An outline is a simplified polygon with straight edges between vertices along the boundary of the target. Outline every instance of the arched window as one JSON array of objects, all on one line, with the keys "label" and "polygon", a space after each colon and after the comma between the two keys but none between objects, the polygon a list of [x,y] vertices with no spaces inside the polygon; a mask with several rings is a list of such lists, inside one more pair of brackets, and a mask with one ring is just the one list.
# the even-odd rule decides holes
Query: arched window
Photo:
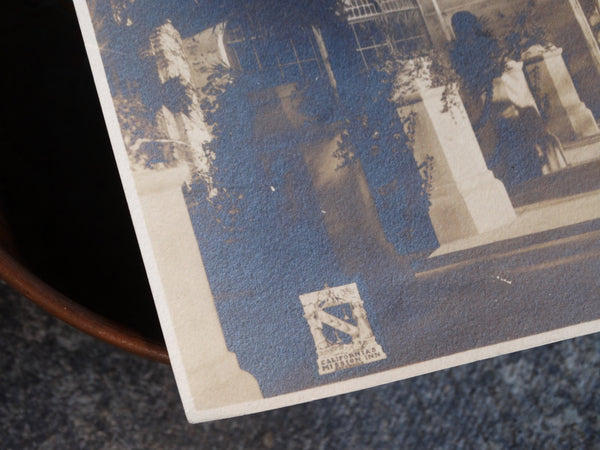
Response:
[{"label": "arched window", "polygon": [[418,0],[345,0],[345,7],[354,35],[356,43],[356,49],[361,55],[363,63],[366,69],[380,65],[393,54],[398,52],[408,56],[413,55],[430,46],[430,39]]}]

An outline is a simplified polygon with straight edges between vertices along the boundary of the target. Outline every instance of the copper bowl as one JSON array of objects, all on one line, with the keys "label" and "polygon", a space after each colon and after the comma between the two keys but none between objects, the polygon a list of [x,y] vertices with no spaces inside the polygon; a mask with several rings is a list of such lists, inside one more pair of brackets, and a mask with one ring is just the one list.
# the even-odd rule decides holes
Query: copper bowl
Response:
[{"label": "copper bowl", "polygon": [[82,331],[128,351],[165,363],[169,361],[113,156],[71,0],[44,1],[35,2],[12,2],[3,32],[5,69],[4,77],[5,109],[4,157],[0,173],[0,277],[16,289],[52,314]]}]

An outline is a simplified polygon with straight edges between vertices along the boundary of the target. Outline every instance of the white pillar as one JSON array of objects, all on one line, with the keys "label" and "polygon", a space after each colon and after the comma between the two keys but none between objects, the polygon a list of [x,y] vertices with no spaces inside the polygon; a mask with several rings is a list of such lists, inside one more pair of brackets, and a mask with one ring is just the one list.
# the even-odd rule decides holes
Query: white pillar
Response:
[{"label": "white pillar", "polygon": [[[416,0],[425,21],[430,38],[434,46],[442,48],[450,41],[454,38],[454,34],[448,18],[442,10],[438,0]],[[447,7],[443,3],[442,7]]]},{"label": "white pillar", "polygon": [[135,181],[162,286],[188,383],[197,409],[213,408],[263,398],[257,382],[252,375],[240,369],[236,355],[228,350],[190,218],[181,187],[190,171],[185,165],[176,168],[148,170],[134,172]]},{"label": "white pillar", "polygon": [[591,28],[587,18],[578,0],[568,0],[568,3],[579,26],[589,52],[590,63],[599,74],[600,72],[600,49],[599,44]]},{"label": "white pillar", "polygon": [[442,244],[491,230],[512,222],[516,217],[515,213],[503,183],[494,177],[493,173],[488,169],[463,104],[455,89],[444,101],[444,87],[431,88],[427,81],[417,82],[412,87],[409,96],[402,95],[404,105],[397,109],[401,118],[414,117],[413,144],[414,156],[418,164],[429,162],[431,173],[430,200],[431,204],[429,213],[438,241]]},{"label": "white pillar", "polygon": [[530,48],[523,54],[524,68],[532,92],[550,131],[565,142],[572,141],[600,133],[600,131],[592,113],[580,99],[562,56],[562,49],[555,47],[548,49],[536,44]]}]

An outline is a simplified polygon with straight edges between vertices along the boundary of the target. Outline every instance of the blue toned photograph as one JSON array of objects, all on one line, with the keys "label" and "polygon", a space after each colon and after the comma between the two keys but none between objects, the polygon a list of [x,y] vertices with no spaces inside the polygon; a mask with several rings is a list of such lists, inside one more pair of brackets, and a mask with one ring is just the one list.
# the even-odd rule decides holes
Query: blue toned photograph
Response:
[{"label": "blue toned photograph", "polygon": [[109,128],[118,123],[111,136],[133,216],[179,387],[191,421],[208,420],[195,411],[211,411],[214,417],[246,413],[311,400],[600,330],[600,3],[596,0],[172,0],[79,0],[76,5]]}]

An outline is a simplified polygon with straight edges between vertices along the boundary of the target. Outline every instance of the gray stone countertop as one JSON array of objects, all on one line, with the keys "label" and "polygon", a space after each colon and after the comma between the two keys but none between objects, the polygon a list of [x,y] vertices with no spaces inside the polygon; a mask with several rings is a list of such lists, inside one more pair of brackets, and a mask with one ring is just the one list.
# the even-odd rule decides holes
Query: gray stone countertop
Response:
[{"label": "gray stone countertop", "polygon": [[0,287],[0,349],[1,353],[0,400],[0,447],[11,449],[43,448],[50,449],[89,448],[94,449],[299,448],[478,448],[600,448],[600,334],[589,336],[443,371],[363,391],[305,404],[243,417],[195,425],[186,422],[170,368],[124,352],[85,335],[54,318],[2,283]]}]

